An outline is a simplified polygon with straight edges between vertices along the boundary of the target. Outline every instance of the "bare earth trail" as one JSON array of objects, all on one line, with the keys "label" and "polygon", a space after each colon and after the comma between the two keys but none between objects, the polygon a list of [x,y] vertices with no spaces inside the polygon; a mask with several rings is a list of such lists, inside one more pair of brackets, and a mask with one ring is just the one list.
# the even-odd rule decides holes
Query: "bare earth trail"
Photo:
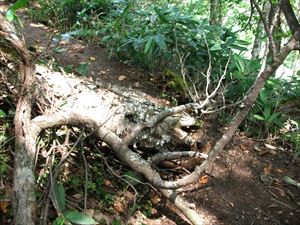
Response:
[{"label": "bare earth trail", "polygon": [[[208,181],[203,183],[203,187],[183,193],[190,202],[195,204],[206,217],[207,224],[242,225],[300,225],[300,189],[285,184],[282,180],[282,176],[288,176],[300,182],[300,158],[294,160],[293,155],[290,151],[282,148],[268,149],[263,141],[259,142],[248,138],[242,134],[238,134],[221,154],[208,177]],[[42,52],[46,49],[41,58],[54,57],[60,66],[66,67],[72,64],[74,68],[84,62],[89,63],[89,70],[87,76],[94,80],[119,86],[131,87],[156,97],[159,102],[160,91],[152,82],[154,78],[151,74],[144,71],[124,64],[109,58],[105,49],[93,44],[71,38],[69,41],[55,42],[49,42],[54,31],[42,25],[28,22],[28,17],[24,22],[24,33],[27,45],[33,48],[38,52]],[[145,224],[159,225],[170,224],[189,224],[182,219],[177,217],[171,210],[172,206],[166,207],[158,204],[157,209],[163,212],[167,218],[148,220]],[[54,53],[55,49],[64,49],[59,53]]]}]

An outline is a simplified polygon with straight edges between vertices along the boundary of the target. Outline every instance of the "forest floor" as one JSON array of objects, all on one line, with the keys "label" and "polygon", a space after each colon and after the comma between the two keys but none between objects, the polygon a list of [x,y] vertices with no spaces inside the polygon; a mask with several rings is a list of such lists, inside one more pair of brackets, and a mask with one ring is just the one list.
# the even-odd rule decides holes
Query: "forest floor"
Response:
[{"label": "forest floor", "polygon": [[[255,140],[247,137],[242,133],[238,133],[218,158],[203,185],[195,190],[184,192],[184,196],[189,202],[193,203],[201,214],[205,216],[206,224],[229,225],[250,225],[254,224],[267,225],[300,225],[300,190],[283,182],[282,177],[288,176],[300,182],[300,159],[295,157],[293,152],[274,143],[270,143],[266,140]],[[161,93],[165,91],[163,84],[152,74],[109,57],[106,49],[95,44],[84,41],[73,39],[56,42],[51,40],[54,30],[43,25],[29,22],[29,18],[24,16],[24,33],[27,45],[38,53],[43,52],[41,59],[49,59],[53,57],[60,66],[65,68],[71,65],[75,68],[83,62],[88,63],[88,77],[92,80],[98,80],[116,85],[134,88],[151,95],[156,98],[161,98]],[[176,215],[177,210],[169,203],[162,201],[156,205],[152,204],[157,213],[151,218],[142,220],[144,224],[161,225],[173,224],[184,225],[190,224],[182,217]],[[211,130],[216,130],[210,134],[215,135],[221,131],[208,121],[206,126]],[[211,141],[217,137],[210,137]],[[140,222],[132,223],[141,224]]]}]

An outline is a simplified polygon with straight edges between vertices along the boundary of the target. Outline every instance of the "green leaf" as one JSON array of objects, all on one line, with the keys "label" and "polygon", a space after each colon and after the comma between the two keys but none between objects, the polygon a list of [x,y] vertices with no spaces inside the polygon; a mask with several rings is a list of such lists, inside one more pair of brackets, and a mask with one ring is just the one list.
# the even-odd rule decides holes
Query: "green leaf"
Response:
[{"label": "green leaf", "polygon": [[54,196],[58,207],[60,211],[64,211],[65,209],[66,202],[65,201],[65,193],[63,185],[60,183],[56,183],[54,186],[53,190],[54,192]]},{"label": "green leaf", "polygon": [[263,117],[259,115],[253,115],[254,118],[258,120],[263,121],[265,120],[264,117]]},{"label": "green leaf", "polygon": [[269,122],[275,122],[273,121],[281,115],[282,114],[278,112],[274,112],[276,113],[272,113],[270,117],[268,119]]},{"label": "green leaf", "polygon": [[76,69],[76,73],[77,71],[80,75],[85,76],[88,74],[88,63],[84,62],[85,63],[80,63],[80,64]]},{"label": "green leaf", "polygon": [[267,104],[267,94],[265,89],[262,89],[260,92],[260,100],[263,102],[261,103]]},{"label": "green leaf", "polygon": [[215,43],[210,49],[211,51],[215,51],[222,50],[221,44],[219,43]]},{"label": "green leaf", "polygon": [[53,50],[55,53],[60,53],[65,52],[68,50],[66,48],[58,47],[57,47]]},{"label": "green leaf", "polygon": [[117,219],[115,219],[112,221],[112,225],[122,225],[122,223]]},{"label": "green leaf", "polygon": [[65,219],[62,217],[57,217],[53,223],[51,224],[54,225],[64,225]]},{"label": "green leaf", "polygon": [[270,105],[266,105],[264,106],[264,110],[263,114],[265,119],[268,120],[271,114],[271,106]]},{"label": "green leaf", "polygon": [[233,50],[234,49],[241,51],[247,51],[248,49],[246,47],[235,44],[231,44],[230,46]]},{"label": "green leaf", "polygon": [[161,50],[162,49],[166,49],[167,45],[166,47],[165,38],[163,35],[159,34],[155,36],[156,43],[157,43]]},{"label": "green leaf", "polygon": [[0,118],[6,118],[7,116],[7,115],[4,111],[0,109]]},{"label": "green leaf", "polygon": [[153,42],[153,37],[151,36],[148,40],[146,44],[144,49],[144,53],[147,54],[149,52],[150,52],[151,47]]},{"label": "green leaf", "polygon": [[15,11],[10,9],[6,12],[6,19],[10,22],[14,20],[16,15],[15,16]]},{"label": "green leaf", "polygon": [[236,54],[234,54],[234,61],[238,69],[241,73],[244,73],[245,70],[243,58],[240,56]]},{"label": "green leaf", "polygon": [[129,183],[133,185],[135,185],[141,182],[142,181],[142,177],[139,173],[132,171],[128,171],[124,174],[125,178],[124,179]]},{"label": "green leaf", "polygon": [[64,214],[65,219],[73,223],[79,224],[81,225],[85,225],[98,224],[94,219],[89,216],[88,216],[76,211],[65,211]]},{"label": "green leaf", "polygon": [[21,8],[22,8],[27,4],[28,0],[19,0],[17,1],[9,8],[15,11]]}]

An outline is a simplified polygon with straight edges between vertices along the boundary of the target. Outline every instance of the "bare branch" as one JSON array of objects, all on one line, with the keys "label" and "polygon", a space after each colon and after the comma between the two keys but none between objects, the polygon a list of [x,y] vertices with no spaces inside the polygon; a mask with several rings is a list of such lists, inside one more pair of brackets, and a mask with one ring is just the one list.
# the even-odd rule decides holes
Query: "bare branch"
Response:
[{"label": "bare branch", "polygon": [[211,74],[211,56],[210,51],[205,35],[203,35],[207,49],[209,62],[207,71],[206,76],[206,88],[205,90],[206,94],[207,99],[209,95],[209,93],[210,80]]},{"label": "bare branch", "polygon": [[164,160],[170,160],[177,159],[185,157],[196,157],[203,158],[203,159],[207,158],[207,154],[202,153],[193,151],[183,151],[181,152],[165,152],[159,153],[155,155],[147,160],[148,161],[152,164],[156,164]]},{"label": "bare branch", "polygon": [[212,110],[201,110],[201,113],[205,114],[209,114],[214,113],[225,110],[225,109],[233,107],[241,104],[244,100],[239,100],[241,101],[238,101],[234,103],[227,105],[223,105],[225,106]]}]

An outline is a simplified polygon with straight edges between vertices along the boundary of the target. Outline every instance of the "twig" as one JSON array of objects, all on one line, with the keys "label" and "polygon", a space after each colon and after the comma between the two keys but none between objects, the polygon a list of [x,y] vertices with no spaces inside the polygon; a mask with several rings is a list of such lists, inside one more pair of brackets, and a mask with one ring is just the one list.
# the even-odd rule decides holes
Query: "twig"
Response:
[{"label": "twig", "polygon": [[84,214],[86,213],[87,207],[87,200],[88,178],[88,167],[86,158],[84,154],[84,151],[83,140],[81,140],[81,152],[83,159],[84,163],[85,175],[84,193]]},{"label": "twig", "polygon": [[[136,203],[136,197],[138,194],[138,192],[134,186],[127,180],[122,177],[126,176],[124,177],[130,177],[128,176],[125,175],[121,176],[116,173],[115,172],[110,166],[107,162],[106,158],[103,155],[97,145],[93,142],[92,143],[96,149],[97,149],[103,160],[106,166],[114,176],[115,176],[126,183],[131,187],[135,194],[134,195],[133,204],[133,208],[135,207]],[[133,178],[134,177],[131,177],[129,178],[135,181],[135,182],[144,183],[142,184],[147,184],[152,187],[154,187],[149,183],[145,183]]]},{"label": "twig", "polygon": [[278,200],[274,198],[272,198],[272,200],[288,208],[292,210],[294,210],[294,208]]},{"label": "twig", "polygon": [[201,110],[201,113],[205,114],[209,114],[218,112],[223,110],[229,108],[239,105],[242,103],[243,103],[244,100],[238,100],[240,101],[227,105],[225,105],[217,109],[211,110]]},{"label": "twig", "polygon": [[189,95],[193,100],[195,102],[196,100],[189,87],[187,84],[186,79],[186,75],[185,62],[189,54],[189,53],[183,58],[180,53],[179,51],[178,44],[176,28],[176,23],[174,26],[174,32],[175,44],[175,48],[177,55],[179,59],[181,73],[183,80],[184,85]]},{"label": "twig", "polygon": [[43,51],[35,58],[37,59],[34,59],[33,63],[35,64],[48,50],[52,41],[52,39],[55,33],[55,31],[53,31],[48,40],[48,42],[45,49],[43,49]]}]

